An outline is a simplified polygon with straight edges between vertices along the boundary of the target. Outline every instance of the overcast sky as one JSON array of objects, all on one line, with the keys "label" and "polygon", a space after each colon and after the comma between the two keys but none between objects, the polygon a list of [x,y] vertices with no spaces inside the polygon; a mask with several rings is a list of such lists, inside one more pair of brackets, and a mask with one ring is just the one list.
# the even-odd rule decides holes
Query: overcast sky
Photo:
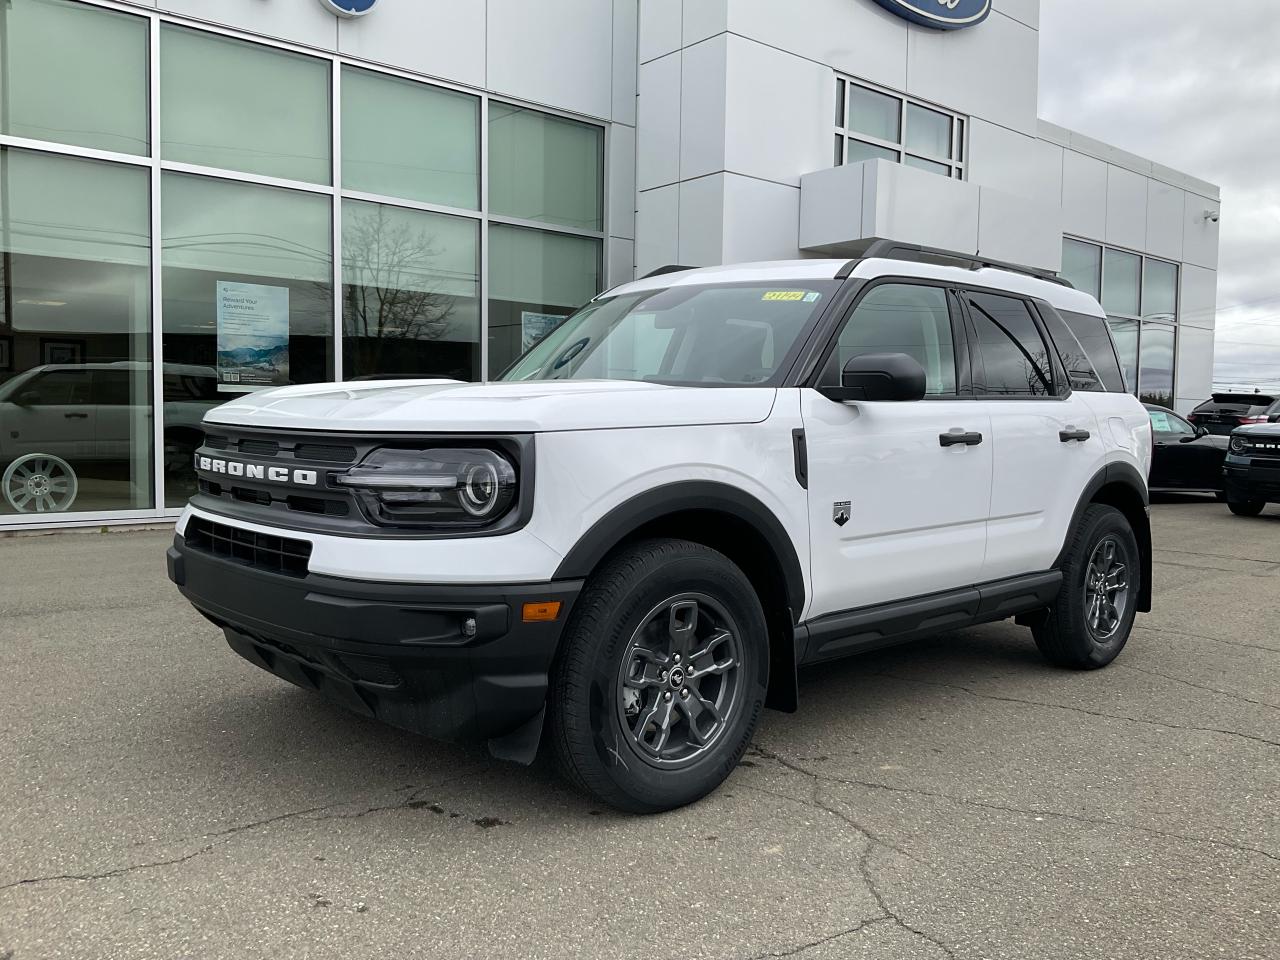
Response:
[{"label": "overcast sky", "polygon": [[1265,0],[1042,0],[1040,114],[1047,119],[1221,186],[1222,192],[1221,241],[1215,378],[1217,385],[1280,387],[1280,2]]}]

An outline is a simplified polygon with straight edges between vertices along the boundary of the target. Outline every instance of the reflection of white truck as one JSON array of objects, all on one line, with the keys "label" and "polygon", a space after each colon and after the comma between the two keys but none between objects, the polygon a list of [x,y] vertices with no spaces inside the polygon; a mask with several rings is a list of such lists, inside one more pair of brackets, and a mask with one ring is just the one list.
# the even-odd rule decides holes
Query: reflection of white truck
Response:
[{"label": "reflection of white truck", "polygon": [[[68,510],[75,498],[79,465],[129,462],[136,454],[140,436],[149,434],[151,419],[150,364],[128,361],[71,365],[42,365],[0,384],[0,467],[3,471],[3,493],[10,507],[21,512],[54,512]],[[187,467],[201,437],[200,423],[204,414],[219,403],[214,369],[205,366],[166,364],[164,369],[166,472]]]}]

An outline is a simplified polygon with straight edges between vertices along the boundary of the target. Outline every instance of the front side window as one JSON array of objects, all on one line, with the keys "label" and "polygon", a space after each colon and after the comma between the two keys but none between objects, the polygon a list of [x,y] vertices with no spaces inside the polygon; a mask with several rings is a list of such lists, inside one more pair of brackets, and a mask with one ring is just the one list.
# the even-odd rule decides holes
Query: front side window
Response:
[{"label": "front side window", "polygon": [[1170,436],[1195,435],[1195,428],[1181,418],[1167,411],[1149,410],[1149,414],[1152,424],[1153,431],[1157,434]]},{"label": "front side window", "polygon": [[1007,297],[975,293],[967,296],[982,361],[974,376],[975,394],[989,396],[1049,396],[1054,393],[1049,351],[1024,301]]},{"label": "front side window", "polygon": [[953,396],[957,390],[955,350],[946,292],[939,287],[904,284],[884,284],[872,288],[863,298],[842,330],[835,351],[824,370],[821,383],[825,386],[839,385],[842,370],[849,360],[861,355],[884,353],[904,353],[918,361],[926,372],[926,396]]},{"label": "front side window", "polygon": [[737,285],[686,285],[616,297],[592,303],[547,334],[500,379],[511,381],[566,379],[637,380],[688,385],[765,385],[774,381],[799,338],[838,287],[838,281]]}]

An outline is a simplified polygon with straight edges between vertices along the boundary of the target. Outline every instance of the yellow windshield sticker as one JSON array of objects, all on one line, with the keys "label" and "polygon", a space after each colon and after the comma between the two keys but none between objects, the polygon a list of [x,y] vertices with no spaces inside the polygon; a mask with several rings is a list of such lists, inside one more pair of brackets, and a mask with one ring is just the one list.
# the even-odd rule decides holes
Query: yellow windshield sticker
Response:
[{"label": "yellow windshield sticker", "polygon": [[762,301],[788,301],[793,302],[800,301],[804,301],[806,297],[806,291],[796,290],[784,290],[780,291],[768,291],[763,294]]}]

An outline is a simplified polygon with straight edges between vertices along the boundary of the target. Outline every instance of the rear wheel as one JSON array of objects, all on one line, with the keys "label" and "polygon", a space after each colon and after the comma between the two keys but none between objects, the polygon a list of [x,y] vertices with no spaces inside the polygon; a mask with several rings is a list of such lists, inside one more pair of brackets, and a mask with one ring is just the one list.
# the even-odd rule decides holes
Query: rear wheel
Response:
[{"label": "rear wheel", "polygon": [[1235,500],[1228,501],[1228,506],[1232,513],[1239,516],[1255,517],[1262,513],[1266,505],[1265,501],[1261,500],[1247,500],[1243,501]]},{"label": "rear wheel", "polygon": [[1033,629],[1036,644],[1046,659],[1059,666],[1078,669],[1094,669],[1108,665],[1126,645],[1133,624],[1141,585],[1141,566],[1137,540],[1127,519],[1117,508],[1093,503],[1085,511],[1073,535],[1062,569],[1063,582],[1054,605]]},{"label": "rear wheel", "polygon": [[631,812],[657,812],[693,802],[714,790],[735,768],[751,739],[763,705],[767,676],[767,628],[759,600],[746,576],[727,557],[703,545],[677,540],[655,540],[638,543],[613,556],[589,580],[575,608],[554,672],[550,706],[552,741],[561,770],[569,780],[606,803]]}]

